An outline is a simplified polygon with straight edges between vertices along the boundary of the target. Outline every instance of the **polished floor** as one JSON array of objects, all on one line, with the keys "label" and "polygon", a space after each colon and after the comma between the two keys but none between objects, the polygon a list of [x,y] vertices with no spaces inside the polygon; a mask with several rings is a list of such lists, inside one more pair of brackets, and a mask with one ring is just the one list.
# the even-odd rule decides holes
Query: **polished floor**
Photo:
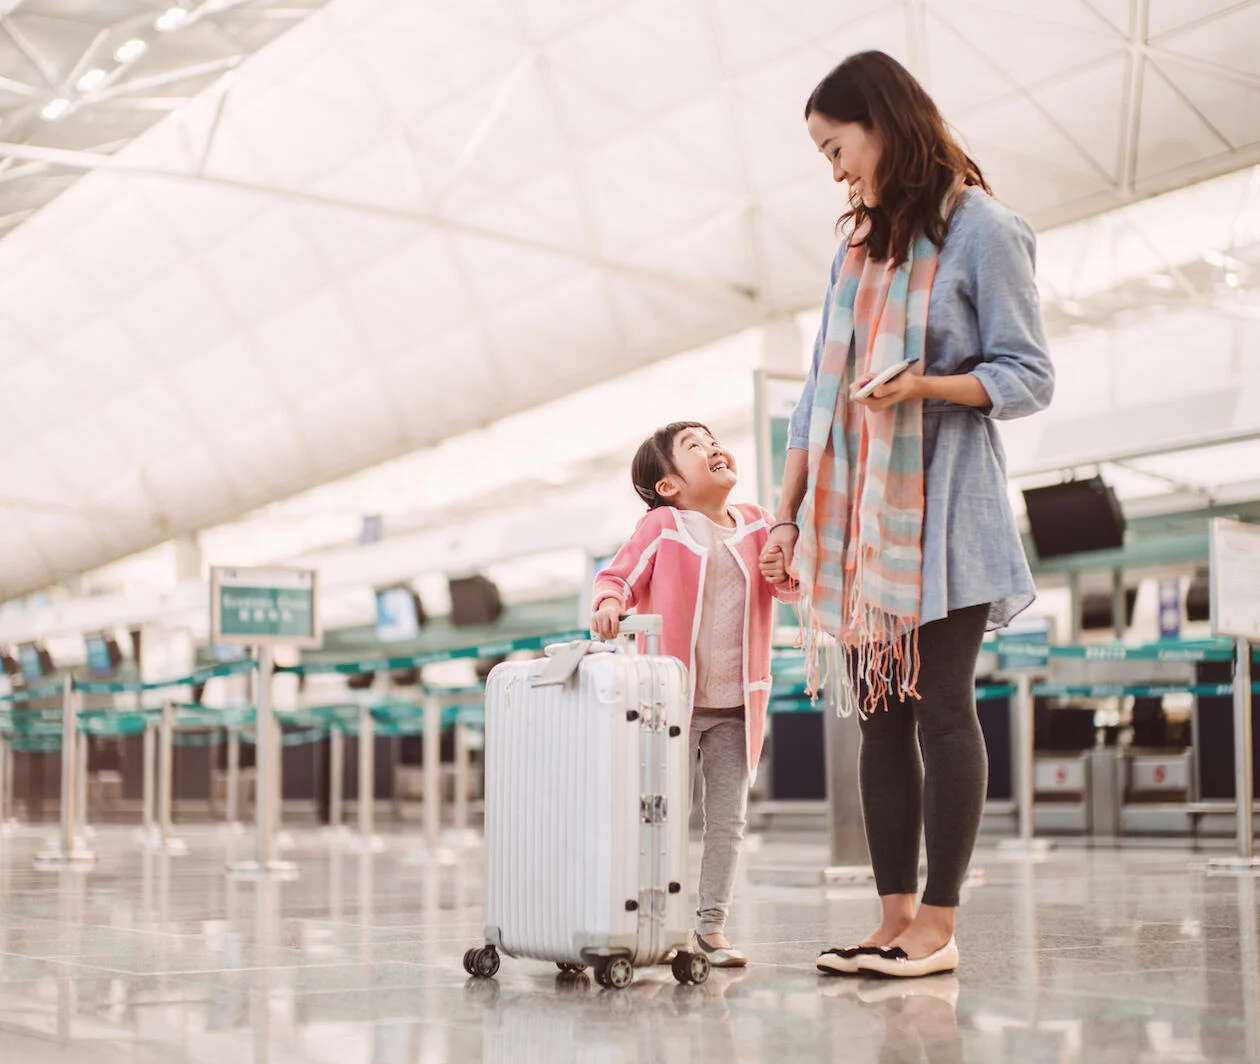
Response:
[{"label": "polished floor", "polygon": [[964,901],[959,974],[910,982],[818,977],[811,963],[819,943],[846,943],[867,929],[874,912],[868,886],[773,886],[775,870],[822,865],[822,846],[806,836],[755,839],[730,935],[754,960],[745,972],[716,972],[703,987],[677,987],[665,968],[641,972],[626,992],[558,981],[554,967],[505,958],[497,981],[469,980],[459,964],[465,948],[480,942],[480,850],[467,845],[453,863],[429,862],[411,836],[394,836],[383,853],[360,855],[315,832],[297,832],[287,855],[300,863],[299,879],[261,884],[224,876],[226,859],[247,856],[248,843],[204,827],[188,833],[189,856],[143,854],[128,832],[113,828],[93,839],[101,860],[90,872],[36,872],[30,858],[45,840],[31,831],[0,837],[0,1061],[279,1064],[444,1064],[448,1062],[663,1064],[686,1061],[795,1063],[803,1061],[1062,1064],[1260,1061],[1257,881],[1207,875],[1204,856],[1178,850],[1093,850],[1063,846],[1037,861],[983,849]]}]

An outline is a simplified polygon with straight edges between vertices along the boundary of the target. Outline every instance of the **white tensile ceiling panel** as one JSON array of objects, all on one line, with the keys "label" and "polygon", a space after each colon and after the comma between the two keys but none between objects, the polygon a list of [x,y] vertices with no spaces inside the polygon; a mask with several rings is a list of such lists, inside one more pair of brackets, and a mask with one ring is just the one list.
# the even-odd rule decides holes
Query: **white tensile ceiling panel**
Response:
[{"label": "white tensile ceiling panel", "polygon": [[1113,54],[1092,64],[1069,79],[1049,81],[1032,92],[1032,99],[1047,121],[1053,124],[1060,138],[1070,138],[1073,164],[1079,169],[1082,162],[1090,164],[1112,182],[1121,180],[1126,113],[1120,108],[1098,109],[1098,99],[1124,99],[1133,59],[1125,54]]},{"label": "white tensile ceiling panel", "polygon": [[[26,105],[20,137],[0,132],[0,189],[83,176],[32,215],[14,200],[0,244],[0,469],[0,601],[387,459],[735,331],[819,302],[843,201],[802,127],[803,102],[816,81],[846,53],[879,46],[918,70],[1005,201],[1046,228],[1260,160],[1260,3],[1172,0],[924,0],[914,3],[847,0],[336,0],[282,5],[255,1],[237,6],[238,51],[217,52],[220,67],[155,86],[135,75],[123,97],[149,86],[177,109],[145,131],[108,125],[120,102],[97,92],[73,105],[116,139],[82,140],[83,123],[42,126]],[[40,48],[79,61],[87,44],[55,21],[40,25]],[[181,71],[190,54],[175,32],[160,42],[165,70]],[[37,77],[1,46],[0,75]],[[188,47],[227,27],[226,9]]]},{"label": "white tensile ceiling panel", "polygon": [[1209,124],[1222,140],[1232,145],[1248,143],[1260,125],[1260,81],[1227,81],[1199,65],[1170,56],[1161,56],[1155,65],[1163,76],[1201,120]]},{"label": "white tensile ceiling panel", "polygon": [[[36,147],[115,153],[194,98],[323,4],[324,0],[90,0],[6,0],[0,6],[0,134],[5,142]],[[76,181],[82,170],[50,160],[18,161],[11,156],[0,163],[0,233],[19,225]]]}]

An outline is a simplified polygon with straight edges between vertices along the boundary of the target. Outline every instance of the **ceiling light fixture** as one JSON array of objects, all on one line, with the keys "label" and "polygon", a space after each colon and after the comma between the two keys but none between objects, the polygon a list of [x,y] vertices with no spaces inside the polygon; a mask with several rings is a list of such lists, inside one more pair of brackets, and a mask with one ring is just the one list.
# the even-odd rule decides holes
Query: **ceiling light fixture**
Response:
[{"label": "ceiling light fixture", "polygon": [[1231,288],[1235,288],[1239,287],[1241,280],[1240,276],[1236,273],[1230,272],[1225,274],[1224,278],[1226,285]]},{"label": "ceiling light fixture", "polygon": [[65,98],[56,98],[48,103],[42,110],[42,115],[44,119],[51,121],[57,120],[66,112],[71,102]]},{"label": "ceiling light fixture", "polygon": [[98,87],[106,78],[106,71],[99,68],[95,68],[86,72],[77,82],[77,89],[81,92],[88,92]]},{"label": "ceiling light fixture", "polygon": [[154,25],[156,29],[162,32],[170,32],[179,27],[187,18],[190,13],[183,7],[172,7],[158,17]]},{"label": "ceiling light fixture", "polygon": [[115,58],[121,63],[128,63],[137,60],[147,52],[149,45],[142,39],[132,39],[122,45],[115,54]]}]

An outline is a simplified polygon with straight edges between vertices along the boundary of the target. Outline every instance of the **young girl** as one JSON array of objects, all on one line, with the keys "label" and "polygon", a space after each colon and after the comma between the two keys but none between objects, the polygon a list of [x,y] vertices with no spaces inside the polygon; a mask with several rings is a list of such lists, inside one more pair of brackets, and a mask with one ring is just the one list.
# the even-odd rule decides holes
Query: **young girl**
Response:
[{"label": "young girl", "polygon": [[748,787],[760,757],[771,682],[770,659],[774,596],[788,601],[795,597],[781,551],[771,549],[761,558],[772,522],[756,504],[727,505],[737,479],[734,459],[701,423],[678,422],[658,430],[640,446],[632,464],[633,487],[650,508],[627,543],[595,581],[592,631],[602,639],[616,638],[620,616],[631,609],[664,617],[663,653],[680,659],[688,668],[692,686],[691,765],[699,761],[703,785],[704,838],[699,891],[697,942],[714,967],[743,967],[747,957],[731,946],[725,935],[745,817]]}]

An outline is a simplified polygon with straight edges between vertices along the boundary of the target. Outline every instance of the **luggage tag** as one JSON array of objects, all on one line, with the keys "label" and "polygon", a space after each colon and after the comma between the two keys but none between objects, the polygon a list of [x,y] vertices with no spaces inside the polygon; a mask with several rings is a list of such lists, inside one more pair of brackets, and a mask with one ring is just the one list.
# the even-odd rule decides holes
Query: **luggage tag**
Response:
[{"label": "luggage tag", "polygon": [[531,682],[532,688],[554,685],[563,685],[575,674],[581,662],[594,644],[589,639],[566,644],[558,649],[550,658],[543,670]]}]

